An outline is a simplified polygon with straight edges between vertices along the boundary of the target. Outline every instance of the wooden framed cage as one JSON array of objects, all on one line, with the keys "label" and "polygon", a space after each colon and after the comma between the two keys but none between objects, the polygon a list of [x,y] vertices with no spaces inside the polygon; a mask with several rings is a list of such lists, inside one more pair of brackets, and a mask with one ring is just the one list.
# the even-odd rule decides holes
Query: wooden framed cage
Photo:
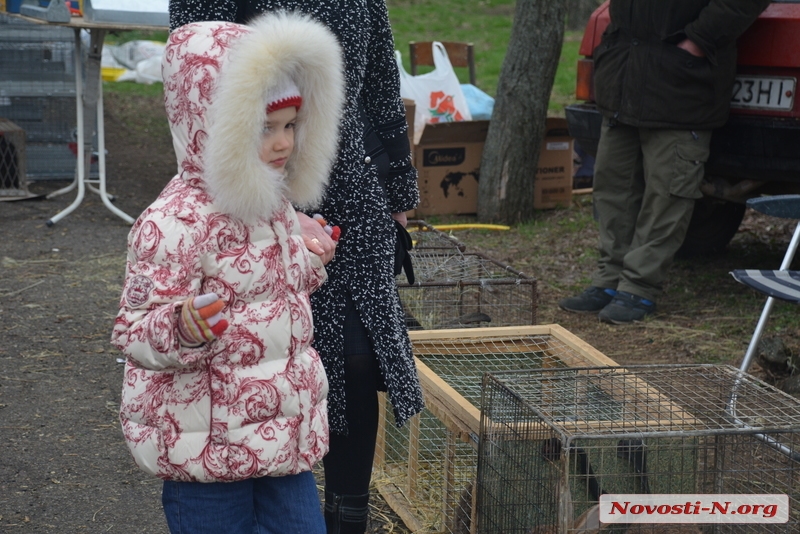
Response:
[{"label": "wooden framed cage", "polygon": [[390,408],[383,398],[372,484],[411,532],[461,534],[473,532],[475,503],[480,417],[481,384],[484,374],[518,369],[579,367],[595,365],[614,366],[615,362],[558,325],[416,331],[410,332],[427,408],[401,429],[394,427]]},{"label": "wooden framed cage", "polygon": [[8,119],[0,118],[0,200],[7,199],[25,197],[29,196],[27,181],[26,164],[27,160],[26,151],[26,135],[24,130]]},{"label": "wooden framed cage", "polygon": [[[610,532],[692,534],[707,533],[800,533],[800,401],[730,366],[704,365],[650,365],[625,367],[548,368],[490,373],[484,376],[476,498],[472,525],[482,534]],[[679,524],[648,523],[609,525],[599,523],[599,496],[603,494],[787,494],[789,499],[788,522],[780,524],[753,523]]]}]

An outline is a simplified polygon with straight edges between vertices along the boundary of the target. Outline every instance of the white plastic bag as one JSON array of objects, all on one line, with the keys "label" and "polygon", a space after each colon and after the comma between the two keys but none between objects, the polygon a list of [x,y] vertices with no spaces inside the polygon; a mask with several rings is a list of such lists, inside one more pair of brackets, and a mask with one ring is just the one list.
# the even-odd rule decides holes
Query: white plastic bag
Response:
[{"label": "white plastic bag", "polygon": [[135,80],[137,83],[148,84],[159,83],[163,82],[161,67],[162,61],[162,56],[156,56],[140,61],[136,64],[135,73],[136,71]]},{"label": "white plastic bag", "polygon": [[115,60],[126,68],[134,70],[139,62],[154,57],[161,57],[166,47],[166,43],[154,41],[142,40],[136,40],[127,42],[117,46],[111,47],[111,53]]},{"label": "white plastic bag", "polygon": [[119,82],[130,81],[149,85],[158,82],[163,82],[161,71],[161,56],[156,56],[138,62],[133,70],[127,69],[114,80]]},{"label": "white plastic bag", "polygon": [[402,64],[400,51],[394,51],[400,74],[401,96],[415,101],[414,142],[418,144],[425,124],[472,120],[471,114],[457,77],[453,69],[444,46],[439,42],[434,42],[432,51],[435,67],[433,71],[421,75],[413,76],[406,72]]},{"label": "white plastic bag", "polygon": [[[139,40],[141,41],[132,41],[116,46],[105,46],[103,50],[103,66],[111,67],[112,61],[118,67],[125,67],[124,71],[115,76],[115,81],[134,81],[138,83],[147,84],[162,82],[161,69],[161,60],[166,44],[161,42]],[[106,50],[108,50],[109,57],[106,66]]]}]

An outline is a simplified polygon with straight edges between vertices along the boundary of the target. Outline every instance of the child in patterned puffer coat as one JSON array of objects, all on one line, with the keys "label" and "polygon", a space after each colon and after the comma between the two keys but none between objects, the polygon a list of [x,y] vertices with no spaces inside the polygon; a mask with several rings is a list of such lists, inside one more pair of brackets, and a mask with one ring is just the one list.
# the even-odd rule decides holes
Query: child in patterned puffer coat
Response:
[{"label": "child in patterned puffer coat", "polygon": [[171,532],[212,533],[325,532],[312,468],[328,450],[327,381],[319,356],[312,347],[313,327],[309,295],[327,278],[322,258],[309,252],[293,206],[312,207],[321,200],[338,144],[338,125],[344,96],[341,48],[326,27],[299,15],[280,13],[263,16],[247,26],[224,22],[205,22],[186,25],[171,32],[163,60],[165,101],[180,172],[135,223],[130,234],[126,278],[111,340],[126,356],[120,416],[125,438],[138,467],[164,480],[162,500]]}]

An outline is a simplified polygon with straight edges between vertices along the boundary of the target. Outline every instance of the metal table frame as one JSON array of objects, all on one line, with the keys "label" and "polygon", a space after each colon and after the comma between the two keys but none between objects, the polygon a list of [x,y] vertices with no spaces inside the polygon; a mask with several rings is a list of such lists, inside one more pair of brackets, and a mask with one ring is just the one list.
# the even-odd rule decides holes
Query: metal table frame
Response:
[{"label": "metal table frame", "polygon": [[[48,199],[67,193],[77,188],[77,196],[70,205],[46,221],[47,226],[52,226],[75,210],[83,201],[87,189],[99,195],[106,207],[113,213],[130,225],[135,219],[112,204],[114,197],[108,194],[106,187],[106,171],[101,67],[102,49],[107,31],[151,30],[166,30],[166,26],[94,22],[84,20],[83,17],[74,17],[67,23],[56,23],[17,14],[7,14],[38,24],[63,26],[75,29],[75,83],[77,118],[77,161],[75,177],[71,184],[47,195]],[[91,179],[89,175],[92,153],[92,124],[96,125],[98,145],[98,179]],[[86,82],[84,87],[82,74],[83,68],[81,29],[89,30],[90,43],[86,65]]]}]

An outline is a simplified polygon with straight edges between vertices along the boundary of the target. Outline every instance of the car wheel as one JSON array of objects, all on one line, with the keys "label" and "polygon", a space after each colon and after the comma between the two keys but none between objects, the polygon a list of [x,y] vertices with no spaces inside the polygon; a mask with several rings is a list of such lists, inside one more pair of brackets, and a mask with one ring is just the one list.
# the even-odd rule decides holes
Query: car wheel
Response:
[{"label": "car wheel", "polygon": [[676,255],[684,258],[688,257],[713,255],[723,251],[736,233],[745,213],[746,205],[737,203],[705,197],[697,200],[684,242]]}]

